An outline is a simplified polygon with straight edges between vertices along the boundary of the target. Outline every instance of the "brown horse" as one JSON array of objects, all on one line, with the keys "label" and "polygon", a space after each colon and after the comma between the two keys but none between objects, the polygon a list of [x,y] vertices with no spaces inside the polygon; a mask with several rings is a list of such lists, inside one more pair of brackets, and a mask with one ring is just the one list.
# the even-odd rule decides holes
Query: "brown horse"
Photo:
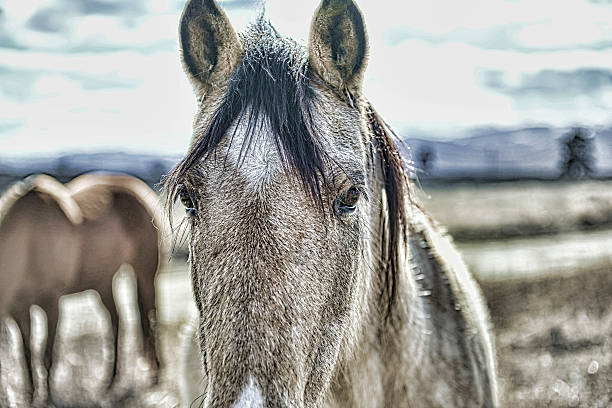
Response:
[{"label": "brown horse", "polygon": [[58,316],[58,300],[61,295],[92,289],[97,290],[104,304],[109,310],[113,327],[117,330],[117,313],[112,293],[112,277],[122,263],[127,263],[133,266],[137,279],[141,318],[149,344],[153,343],[149,315],[155,308],[154,280],[163,254],[156,193],[143,182],[132,177],[115,175],[82,175],[64,186],[48,176],[34,176],[11,187],[0,200],[0,314],[7,313],[15,318],[26,341],[30,333],[29,308],[32,303],[41,306],[48,315],[49,338],[48,349],[52,347]]},{"label": "brown horse", "polygon": [[189,0],[184,10],[179,31],[184,67],[199,101],[190,151],[166,179],[170,207],[178,194],[185,206],[190,227],[191,278],[199,317],[198,335],[205,374],[202,405],[207,408],[236,407],[491,407],[497,405],[495,361],[486,308],[476,284],[450,241],[412,199],[404,163],[389,131],[362,93],[362,85],[369,48],[362,15],[352,0],[323,0],[314,16],[307,48],[279,35],[263,16],[243,34],[237,36],[226,16],[214,0]]}]

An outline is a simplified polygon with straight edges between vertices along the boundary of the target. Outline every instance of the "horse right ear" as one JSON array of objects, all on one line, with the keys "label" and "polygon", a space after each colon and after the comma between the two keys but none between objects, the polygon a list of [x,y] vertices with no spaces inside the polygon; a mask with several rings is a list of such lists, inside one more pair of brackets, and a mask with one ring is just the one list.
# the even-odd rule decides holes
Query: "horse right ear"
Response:
[{"label": "horse right ear", "polygon": [[239,39],[226,15],[214,0],[188,0],[181,17],[179,33],[182,59],[184,69],[199,97],[203,96],[210,90],[224,85],[239,62],[241,51]]},{"label": "horse right ear", "polygon": [[322,0],[312,20],[308,49],[310,66],[316,75],[337,90],[355,93],[360,92],[367,61],[368,45],[367,35],[363,18],[361,13],[353,0]]}]

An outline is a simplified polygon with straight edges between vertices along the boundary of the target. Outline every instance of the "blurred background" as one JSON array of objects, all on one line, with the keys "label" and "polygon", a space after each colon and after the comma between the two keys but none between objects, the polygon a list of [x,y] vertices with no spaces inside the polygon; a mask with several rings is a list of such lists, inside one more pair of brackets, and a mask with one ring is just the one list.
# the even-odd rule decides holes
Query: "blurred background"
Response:
[{"label": "blurred background", "polygon": [[[401,138],[423,204],[448,229],[480,283],[491,309],[500,360],[501,383],[508,406],[610,406],[612,381],[612,275],[612,1],[606,0],[506,0],[426,1],[363,0],[358,3],[366,19],[371,50],[364,92]],[[183,0],[0,0],[0,190],[30,174],[46,173],[64,182],[90,171],[119,172],[139,177],[153,187],[187,150],[196,101],[179,63],[177,29]],[[193,311],[185,302],[190,293],[182,247],[160,281],[167,322],[184,319]],[[279,32],[305,42],[316,1],[267,0],[266,13]],[[258,15],[263,5],[258,0],[219,1],[239,31]]]}]

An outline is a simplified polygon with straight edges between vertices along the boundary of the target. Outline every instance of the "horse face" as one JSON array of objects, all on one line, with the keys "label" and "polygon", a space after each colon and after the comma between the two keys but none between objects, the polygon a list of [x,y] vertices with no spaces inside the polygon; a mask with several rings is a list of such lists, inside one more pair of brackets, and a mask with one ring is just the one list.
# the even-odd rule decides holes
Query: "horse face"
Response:
[{"label": "horse face", "polygon": [[200,101],[191,150],[168,178],[169,197],[179,196],[187,210],[190,227],[190,251],[192,284],[199,313],[199,335],[203,362],[207,375],[206,407],[247,406],[297,407],[321,405],[334,375],[357,338],[371,283],[367,281],[372,209],[379,197],[372,200],[368,169],[371,165],[359,95],[367,45],[362,18],[353,1],[323,1],[314,17],[308,52],[292,41],[280,38],[271,26],[261,19],[239,38],[216,3],[207,0],[187,3],[182,17],[180,31],[184,66]]}]

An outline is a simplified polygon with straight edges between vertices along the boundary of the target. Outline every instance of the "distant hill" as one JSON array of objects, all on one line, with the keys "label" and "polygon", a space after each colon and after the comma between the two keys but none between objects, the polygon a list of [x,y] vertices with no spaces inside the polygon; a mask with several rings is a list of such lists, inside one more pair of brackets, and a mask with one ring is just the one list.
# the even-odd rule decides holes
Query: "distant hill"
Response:
[{"label": "distant hill", "polygon": [[[415,171],[421,179],[455,180],[472,179],[487,181],[530,178],[543,179],[555,179],[559,177],[561,157],[561,139],[572,129],[566,128],[533,127],[509,130],[481,129],[471,131],[468,137],[446,141],[439,141],[422,138],[405,138],[404,149],[408,150],[407,155],[414,163]],[[56,156],[4,158],[0,156],[0,186],[32,174],[47,173],[65,182],[86,172],[105,172],[129,174],[140,178],[153,186],[180,160],[180,156],[171,156],[117,152],[101,152],[97,153],[68,153]],[[596,131],[592,136],[595,177],[612,178],[612,128]],[[421,159],[426,156],[430,156],[424,166]]]},{"label": "distant hill", "polygon": [[162,175],[166,174],[179,160],[179,156],[167,156],[147,154],[134,154],[119,152],[100,152],[98,153],[81,153],[65,154],[49,157],[0,158],[0,175],[4,184],[34,174],[43,173],[51,175],[62,181],[67,181],[81,174],[91,172],[100,172],[128,174],[140,178],[153,186],[159,182]]},{"label": "distant hill", "polygon": [[[404,139],[409,149],[409,156],[414,163],[417,174],[422,178],[451,179],[471,179],[494,180],[529,178],[556,179],[560,176],[561,152],[561,139],[572,129],[562,128],[533,127],[510,130],[500,130],[490,129],[475,131],[469,137],[447,141],[439,141],[414,138]],[[612,129],[606,129],[595,132],[592,136],[595,177],[607,178],[612,176]],[[423,158],[428,158],[424,165]]]}]

